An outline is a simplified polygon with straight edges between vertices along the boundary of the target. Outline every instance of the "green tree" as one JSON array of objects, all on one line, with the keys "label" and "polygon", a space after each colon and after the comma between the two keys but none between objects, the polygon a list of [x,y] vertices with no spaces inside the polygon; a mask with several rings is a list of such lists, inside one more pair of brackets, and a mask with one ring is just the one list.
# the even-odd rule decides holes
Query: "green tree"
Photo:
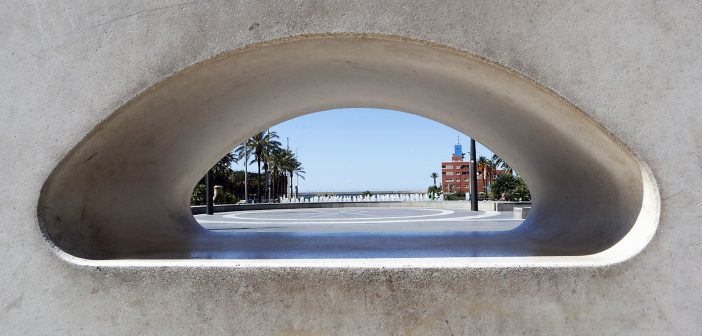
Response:
[{"label": "green tree", "polygon": [[[226,155],[211,168],[214,175],[214,184],[223,186],[223,190],[218,197],[218,203],[233,202],[246,197],[246,187],[244,181],[248,180],[248,185],[256,188],[259,201],[263,200],[262,190],[264,186],[270,193],[268,198],[276,198],[286,192],[288,183],[290,183],[290,193],[292,194],[293,178],[297,176],[304,179],[305,171],[293,152],[287,149],[282,149],[278,140],[278,135],[274,132],[265,131],[255,135]],[[203,177],[193,191],[191,198],[191,204],[205,204],[205,177]],[[257,163],[257,173],[251,173],[244,171],[235,171],[231,168],[231,164],[242,160],[247,164]],[[253,179],[246,179],[253,174]],[[265,172],[261,175],[261,167]]]},{"label": "green tree", "polygon": [[[228,175],[231,170],[231,165],[235,160],[235,155],[229,152],[210,168],[213,174],[213,185],[220,185],[227,186],[229,181],[229,177]],[[203,176],[194,189],[191,198],[191,204],[198,205],[206,204],[206,187],[205,182],[206,176]]]},{"label": "green tree", "polygon": [[510,174],[499,174],[493,182],[491,188],[491,193],[493,198],[497,199],[501,199],[504,194],[506,200],[509,200],[509,192],[515,188],[516,188],[517,184],[516,180],[514,176]]},{"label": "green tree", "polygon": [[231,169],[231,164],[236,161],[235,155],[232,152],[228,153],[222,158],[211,168],[213,172],[214,178],[214,184],[222,185],[226,182],[228,173]]},{"label": "green tree", "polygon": [[430,176],[433,180],[433,186],[436,187],[436,180],[439,176],[436,172],[432,172]]},{"label": "green tree", "polygon": [[278,155],[277,163],[279,166],[280,171],[285,173],[285,183],[289,183],[290,187],[290,192],[289,197],[293,197],[293,188],[294,184],[293,181],[295,176],[304,179],[305,172],[301,164],[298,160],[295,154],[291,150],[287,149],[283,149]]},{"label": "green tree", "polygon": [[206,185],[204,184],[197,184],[194,189],[191,196],[191,205],[205,205],[206,203]]},{"label": "green tree", "polygon": [[[216,203],[235,203],[238,199],[237,194],[244,194],[238,192],[243,190],[243,180],[241,172],[234,172],[227,161],[231,158],[227,156],[221,160],[211,168],[214,177],[213,184],[222,186],[222,192],[218,193]],[[191,205],[202,205],[206,203],[206,182],[204,176],[195,187],[191,196]]]},{"label": "green tree", "polygon": [[277,199],[277,186],[278,188],[281,182],[279,178],[282,171],[282,166],[284,159],[284,150],[281,148],[274,148],[269,155],[268,159],[269,163],[270,171],[269,175],[271,184],[269,189],[271,189],[270,194],[272,194],[272,199]]},{"label": "green tree", "polygon": [[428,187],[427,192],[428,196],[431,200],[435,200],[438,195],[441,195],[442,192],[440,187],[436,186],[437,185],[433,185]]},{"label": "green tree", "polygon": [[[296,157],[294,153],[287,148],[284,152],[281,168],[285,173],[286,179],[286,186],[285,190],[289,198],[293,197],[294,193],[293,192],[293,185],[294,173],[296,168],[299,164]],[[289,194],[287,191],[287,186],[289,183]]]},{"label": "green tree", "polygon": [[[245,142],[235,148],[233,152],[235,162],[237,163],[243,160],[245,168],[243,172],[244,176],[243,180],[245,184],[249,184],[248,179],[248,167],[249,162],[253,162],[252,159],[252,154],[251,148],[249,143],[251,139],[247,139]],[[248,195],[245,194],[248,192],[248,186],[244,186],[244,192],[243,199],[248,200]]]},{"label": "green tree", "polygon": [[513,174],[513,169],[501,158],[496,154],[495,153],[492,157],[492,161],[495,168],[497,169],[502,168],[504,174]]},{"label": "green tree", "polygon": [[252,161],[249,163],[257,162],[257,176],[258,180],[257,187],[257,197],[260,203],[263,201],[263,196],[261,192],[261,185],[263,184],[261,180],[261,168],[264,168],[266,178],[268,175],[268,160],[272,152],[276,149],[280,148],[281,144],[278,140],[278,136],[276,132],[264,131],[255,135],[249,139],[248,143],[252,153],[253,157]]},{"label": "green tree", "polygon": [[465,200],[466,195],[465,192],[457,191],[459,192],[452,193],[448,193],[444,194],[444,200],[450,201]]},{"label": "green tree", "polygon": [[521,177],[517,176],[516,178],[517,178],[518,183],[515,189],[512,191],[511,198],[517,200],[530,201],[531,199],[530,191],[528,188],[526,184]]},{"label": "green tree", "polygon": [[487,181],[488,174],[491,174],[492,165],[490,160],[489,160],[484,156],[480,156],[477,161],[476,164],[478,170],[480,171],[481,177],[483,181],[483,189],[481,192],[485,193],[487,189],[487,187],[488,179]]},{"label": "green tree", "polygon": [[275,149],[270,157],[270,161],[271,171],[273,176],[272,180],[275,184],[274,190],[275,194],[282,194],[286,192],[288,183],[290,184],[290,194],[292,195],[293,178],[297,173],[297,176],[304,178],[303,176],[305,172],[301,164],[297,159],[294,153],[288,149]]},{"label": "green tree", "polygon": [[520,199],[526,201],[531,199],[530,192],[526,184],[521,177],[508,174],[499,174],[492,184],[491,189],[492,197],[496,199],[500,199],[504,193],[506,200],[518,200]]},{"label": "green tree", "polygon": [[[304,174],[306,173],[301,163],[296,159],[293,162],[293,168],[292,173],[299,178],[305,179]],[[292,174],[291,176],[291,190],[292,188]]]}]

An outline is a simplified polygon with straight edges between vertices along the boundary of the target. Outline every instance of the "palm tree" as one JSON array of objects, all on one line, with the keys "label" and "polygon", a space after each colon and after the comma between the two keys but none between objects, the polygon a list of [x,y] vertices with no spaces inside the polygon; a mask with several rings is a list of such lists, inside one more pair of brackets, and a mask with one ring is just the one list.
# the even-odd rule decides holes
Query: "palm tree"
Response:
[{"label": "palm tree", "polygon": [[261,168],[262,164],[266,172],[266,177],[267,175],[268,167],[267,162],[273,150],[280,147],[282,144],[274,139],[278,139],[276,132],[272,132],[268,130],[259,133],[255,135],[248,140],[248,144],[253,156],[253,158],[250,163],[257,162],[257,178],[258,182],[257,185],[257,196],[260,203],[263,199],[263,195],[261,193]]},{"label": "palm tree", "polygon": [[302,164],[296,159],[294,159],[293,164],[293,168],[291,174],[291,191],[292,189],[292,180],[293,174],[299,178],[305,179],[304,174],[306,173],[302,166]]},{"label": "palm tree", "polygon": [[432,172],[430,176],[433,180],[433,185],[436,189],[436,180],[439,176],[436,172]]},{"label": "palm tree", "polygon": [[[296,155],[289,149],[281,149],[276,152],[275,159],[272,160],[273,168],[279,172],[280,176],[286,179],[286,184],[290,183],[290,192],[289,197],[292,197],[293,193],[293,179],[296,174],[304,179],[303,175],[305,172],[302,167],[301,163],[297,160]],[[287,190],[287,185],[283,189]]]},{"label": "palm tree", "polygon": [[487,179],[488,171],[492,166],[490,161],[486,157],[481,155],[477,161],[477,166],[478,170],[482,171],[481,176],[482,174],[483,186],[483,191],[486,195],[487,189]]},{"label": "palm tree", "polygon": [[498,155],[494,154],[492,158],[492,161],[495,166],[495,168],[502,168],[505,174],[513,174],[513,169],[503,160]]},{"label": "palm tree", "polygon": [[273,186],[273,198],[275,199],[279,194],[279,189],[286,190],[287,188],[287,184],[280,189],[281,179],[287,179],[287,174],[291,168],[294,170],[294,163],[296,160],[293,153],[289,149],[275,148],[270,155],[269,159]]},{"label": "palm tree", "polygon": [[[211,168],[214,174],[216,180],[221,180],[225,177],[232,163],[236,162],[236,157],[232,152],[228,153],[222,158]],[[221,181],[217,182],[222,183]]]},{"label": "palm tree", "polygon": [[281,169],[285,174],[286,185],[284,189],[287,195],[287,182],[290,186],[290,193],[288,194],[288,198],[291,198],[293,194],[293,182],[294,172],[296,167],[299,163],[293,152],[288,149],[284,149],[281,160]]},{"label": "palm tree", "polygon": [[247,139],[243,144],[236,147],[233,152],[234,158],[234,162],[237,163],[243,159],[245,168],[244,171],[244,198],[248,203],[248,194],[247,196],[248,190],[248,164],[250,160],[251,156],[251,151],[249,143],[251,139]]},{"label": "palm tree", "polygon": [[267,180],[270,184],[268,188],[267,196],[270,202],[271,199],[275,199],[275,182],[277,171],[278,173],[279,155],[280,149],[276,147],[272,152],[268,153],[267,162]]},{"label": "palm tree", "polygon": [[508,164],[504,163],[502,164],[503,172],[506,174],[512,175],[514,174],[514,170]]},{"label": "palm tree", "polygon": [[491,159],[492,163],[494,164],[496,168],[498,168],[505,162],[496,154],[494,154]]}]

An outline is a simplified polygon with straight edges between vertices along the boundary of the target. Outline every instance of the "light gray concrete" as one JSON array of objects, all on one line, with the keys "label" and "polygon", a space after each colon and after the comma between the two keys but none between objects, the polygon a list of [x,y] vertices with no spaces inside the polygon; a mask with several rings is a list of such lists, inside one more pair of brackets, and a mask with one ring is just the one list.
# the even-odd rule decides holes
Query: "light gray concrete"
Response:
[{"label": "light gray concrete", "polygon": [[531,207],[521,206],[523,207],[515,207],[514,210],[514,215],[513,213],[514,218],[522,219],[526,219],[528,216],[531,209]]},{"label": "light gray concrete", "polygon": [[[191,253],[225,249],[235,243],[232,236],[204,231],[193,219],[188,208],[192,187],[215,161],[247,137],[282,120],[332,107],[368,106],[409,111],[439,120],[479,139],[509,161],[531,187],[535,205],[532,215],[520,229],[493,234],[477,233],[466,238],[464,255],[484,255],[486,245],[491,254],[506,256],[584,256],[603,252],[620,242],[629,247],[609,259],[614,261],[633,255],[643,248],[655,229],[658,201],[654,183],[644,166],[615,139],[570,104],[532,82],[495,65],[448,47],[388,36],[360,36],[352,33],[289,38],[239,49],[186,69],[126,104],[90,133],[59,165],[46,183],[38,209],[45,232],[62,251],[79,258],[97,260],[134,258],[140,256],[186,259]],[[410,240],[413,246],[422,246],[423,237],[408,236],[395,239]],[[116,203],[122,208],[118,216],[113,213]],[[383,258],[387,255],[380,253],[371,257]]]},{"label": "light gray concrete", "polygon": [[[242,211],[219,213],[215,215],[195,215],[197,222],[208,230],[225,231],[271,232],[345,232],[367,233],[372,232],[401,232],[405,233],[426,232],[440,232],[508,231],[515,228],[524,221],[520,218],[516,220],[511,213],[497,212],[472,211],[465,209],[446,210],[433,208],[417,208],[357,207],[349,208],[287,209]],[[379,248],[388,249],[387,245]]]},{"label": "light gray concrete", "polygon": [[[159,335],[224,334],[271,335],[356,334],[695,335],[702,327],[701,245],[702,191],[702,118],[699,113],[702,74],[701,5],[698,1],[631,2],[565,1],[518,3],[512,1],[376,2],[255,1],[31,2],[10,0],[0,13],[0,183],[0,251],[4,257],[0,283],[0,326],[7,335]],[[583,247],[618,248],[624,234],[632,240],[618,252],[583,266],[584,255],[560,259],[560,247],[550,257],[500,258],[407,260],[347,261],[309,260],[306,268],[294,263],[251,261],[118,260],[111,263],[73,259],[47,241],[39,222],[64,250],[87,257],[101,251],[124,256],[149,242],[174,247],[174,254],[191,250],[201,259],[217,252],[189,249],[188,232],[196,224],[187,207],[187,191],[217,155],[199,150],[217,141],[202,134],[229,134],[229,140],[212,150],[219,153],[259,128],[311,110],[341,106],[391,107],[429,116],[472,134],[517,166],[530,186],[565,182],[595,185],[566,185],[568,193],[536,189],[533,196],[569,207],[584,199],[602,222],[575,216],[569,222],[588,234],[556,237]],[[218,69],[202,66],[183,74],[189,81],[163,81],[190,66],[243,47],[282,38],[338,32],[384,34],[444,45],[478,57],[455,54],[456,69],[433,47],[382,40],[376,47],[339,48],[338,66],[299,53],[301,68],[290,68],[288,62],[272,63],[271,55],[256,54],[266,46],[250,49],[250,59],[223,57],[248,75],[231,82],[209,81]],[[521,86],[480,87],[514,76],[497,72],[479,78],[465,73],[487,69],[479,59],[486,59],[534,81],[565,99],[559,103]],[[284,115],[272,107],[290,103],[292,93],[277,90],[299,84],[299,89],[346,92],[350,101],[319,101],[317,106],[288,105]],[[658,225],[655,236],[636,230],[640,212]],[[510,134],[494,124],[510,123],[517,114],[523,133]],[[205,96],[158,96],[172,89],[171,94],[201,90],[218,99],[199,100]],[[153,236],[176,223],[189,223],[159,242]],[[37,211],[41,190],[50,176],[69,184],[47,184],[39,217]],[[448,107],[448,96],[466,96],[461,109]],[[397,102],[378,100],[395,85]],[[310,74],[331,69],[337,71],[335,80]],[[187,132],[174,132],[186,120],[193,127]],[[196,98],[196,106],[168,109]],[[91,179],[113,175],[108,186]],[[151,174],[175,167],[172,172],[158,179]],[[582,110],[584,123],[569,123]],[[222,117],[217,128],[205,118]],[[316,49],[288,43],[302,52]],[[125,104],[150,88],[140,101]],[[380,84],[363,89],[372,77]],[[549,225],[536,236],[556,231]],[[270,103],[252,111],[252,103]],[[151,210],[150,221],[138,220]],[[634,168],[646,168],[636,179]],[[579,109],[563,109],[566,101]],[[267,91],[258,85],[270,79]]]},{"label": "light gray concrete", "polygon": [[[231,248],[193,253],[194,258],[230,258],[235,259],[258,258],[273,259],[326,258],[361,258],[380,255],[395,258],[435,258],[476,256],[475,251],[465,248],[466,241],[477,232],[494,233],[515,230],[524,220],[513,218],[512,213],[502,212],[471,211],[467,209],[409,208],[391,207],[349,207],[345,208],[311,208],[237,211],[212,215],[195,215],[197,222],[207,229],[222,234],[235,235]],[[494,251],[483,249],[480,255],[494,255]],[[311,241],[300,244],[302,236]],[[421,237],[421,239],[402,239],[407,237]],[[296,239],[286,239],[292,235]]]},{"label": "light gray concrete", "polygon": [[516,207],[525,206],[530,206],[532,202],[494,202],[494,211],[513,211]]}]

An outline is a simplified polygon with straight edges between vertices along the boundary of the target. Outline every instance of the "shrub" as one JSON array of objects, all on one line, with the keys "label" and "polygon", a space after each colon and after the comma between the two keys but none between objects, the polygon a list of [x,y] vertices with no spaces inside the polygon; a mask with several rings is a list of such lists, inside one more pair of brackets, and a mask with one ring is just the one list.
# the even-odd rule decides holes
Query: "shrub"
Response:
[{"label": "shrub", "polygon": [[510,193],[510,198],[514,200],[518,200],[529,201],[531,200],[530,192],[527,186],[524,182],[520,177],[517,177],[518,181],[517,182],[517,186]]},{"label": "shrub", "polygon": [[205,205],[206,203],[206,185],[204,184],[197,184],[195,187],[191,196],[191,205]]},{"label": "shrub", "polygon": [[491,185],[491,196],[495,199],[499,200],[504,193],[506,200],[517,200],[521,199],[526,201],[531,199],[529,189],[521,177],[508,174],[499,174]]},{"label": "shrub", "polygon": [[466,198],[466,194],[463,192],[458,192],[454,193],[448,193],[444,194],[444,200],[454,201],[461,200],[465,200]]},{"label": "shrub", "polygon": [[[206,184],[199,184],[195,186],[195,187],[191,196],[191,205],[206,205]],[[236,204],[239,200],[234,194],[228,191],[223,190],[222,193],[218,194],[215,200],[215,204]]]},{"label": "shrub", "polygon": [[432,194],[440,195],[442,192],[440,187],[431,185],[433,186],[429,186],[427,190],[427,193]]}]

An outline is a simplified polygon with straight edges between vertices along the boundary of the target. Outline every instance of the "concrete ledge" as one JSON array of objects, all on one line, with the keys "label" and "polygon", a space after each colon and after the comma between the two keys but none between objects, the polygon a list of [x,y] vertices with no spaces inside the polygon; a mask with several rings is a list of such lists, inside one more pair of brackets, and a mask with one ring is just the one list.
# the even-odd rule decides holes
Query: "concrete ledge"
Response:
[{"label": "concrete ledge", "polygon": [[531,207],[515,207],[514,210],[514,218],[519,219],[526,219],[531,209]]},{"label": "concrete ledge", "polygon": [[497,211],[513,211],[516,207],[531,206],[531,202],[496,202],[494,205],[494,210]]}]

